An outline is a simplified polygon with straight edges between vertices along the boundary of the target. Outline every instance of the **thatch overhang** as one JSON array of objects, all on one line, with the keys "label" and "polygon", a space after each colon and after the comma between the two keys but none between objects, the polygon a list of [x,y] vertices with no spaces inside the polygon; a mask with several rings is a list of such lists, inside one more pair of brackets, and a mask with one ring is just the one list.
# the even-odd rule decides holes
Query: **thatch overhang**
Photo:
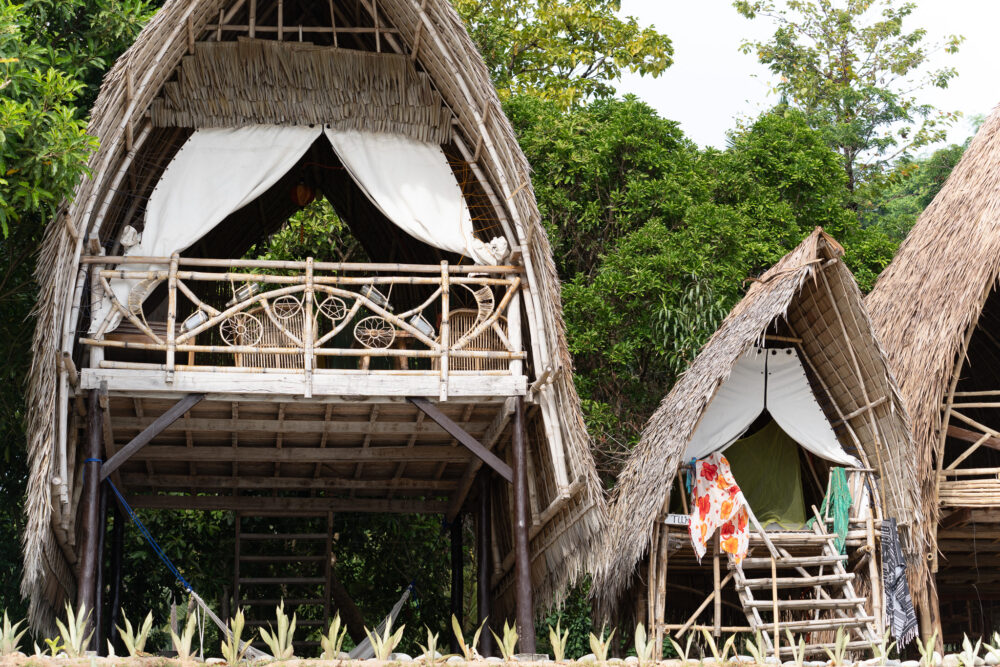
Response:
[{"label": "thatch overhang", "polygon": [[[185,123],[208,127],[219,125],[218,118],[190,121],[190,110],[171,107],[165,93],[187,57],[197,56],[197,43],[236,39],[221,27],[255,4],[237,0],[168,0],[107,74],[93,110],[88,132],[101,140],[72,199],[47,230],[37,266],[39,292],[30,383],[27,391],[29,468],[22,593],[30,599],[30,623],[36,629],[49,629],[64,600],[74,598],[76,559],[72,536],[56,531],[55,513],[76,512],[75,499],[57,495],[55,458],[66,429],[60,426],[60,385],[65,379],[64,351],[73,354],[81,307],[74,299],[86,275],[79,257],[100,248],[114,249],[123,224],[121,194],[126,185],[147,192],[191,129]],[[549,605],[594,562],[605,516],[604,497],[593,463],[578,396],[572,382],[572,362],[566,342],[557,274],[530,183],[530,168],[492,86],[487,68],[448,0],[383,0],[371,5],[335,2],[298,3],[303,15],[343,16],[342,3],[384,30],[353,38],[352,44],[387,50],[398,49],[419,70],[420,80],[413,85],[424,127],[436,128],[431,136],[452,139],[448,147],[460,153],[487,191],[523,264],[530,297],[535,302],[532,345],[552,361],[549,367],[534,369],[535,393],[543,398],[547,429],[554,429],[562,438],[568,486],[548,479],[544,493],[563,500],[532,529],[532,576],[536,606]],[[499,605],[512,608],[512,585],[501,585]],[[451,127],[441,124],[434,105],[438,99]],[[259,123],[258,111],[243,109],[241,117]],[[77,456],[69,474],[78,475],[82,456]],[[279,114],[289,111],[279,103],[267,112]],[[425,96],[427,79],[433,84],[434,96]],[[288,119],[288,123],[310,122],[310,116]],[[413,118],[407,117],[393,120],[400,128]],[[359,115],[367,111],[360,100]]]},{"label": "thatch overhang", "polygon": [[[601,562],[594,575],[594,592],[603,615],[613,613],[632,584],[638,567],[649,550],[654,524],[664,516],[681,457],[704,412],[743,354],[775,330],[802,340],[798,347],[815,389],[826,395],[819,400],[831,424],[848,417],[868,463],[879,471],[880,490],[886,515],[895,517],[908,529],[905,547],[911,562],[920,565],[923,551],[919,500],[914,490],[915,472],[909,464],[910,440],[909,427],[901,399],[862,304],[862,296],[848,267],[842,262],[843,248],[819,228],[751,285],[745,297],[734,308],[649,419],[620,476],[611,501],[608,533]],[[837,435],[847,451],[856,451],[852,436],[838,423]]]},{"label": "thatch overhang", "polygon": [[922,213],[865,302],[893,373],[898,380],[912,424],[914,447],[913,457],[924,520],[925,541],[935,545],[939,516],[935,465],[939,465],[937,451],[944,446],[942,409],[950,390],[954,390],[970,357],[970,342],[984,313],[984,306],[995,291],[1000,269],[1000,110],[997,106],[983,124],[937,196]]}]

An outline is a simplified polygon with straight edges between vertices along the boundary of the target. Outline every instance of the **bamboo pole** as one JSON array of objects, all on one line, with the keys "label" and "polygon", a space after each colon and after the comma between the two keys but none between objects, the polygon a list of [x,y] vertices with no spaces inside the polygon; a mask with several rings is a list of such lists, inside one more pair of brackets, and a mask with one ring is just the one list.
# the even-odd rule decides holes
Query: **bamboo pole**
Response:
[{"label": "bamboo pole", "polygon": [[[431,264],[314,262],[314,271],[360,272],[367,271],[438,274],[440,266]],[[246,268],[292,269],[305,270],[307,261],[240,259],[225,259],[180,257],[179,266],[227,268]],[[82,264],[167,264],[170,258],[155,256],[109,256],[87,255],[80,258]],[[484,273],[517,274],[523,270],[521,266],[507,265],[454,265],[449,265],[448,272],[455,274]]]},{"label": "bamboo pole", "polygon": [[778,600],[777,573],[777,560],[772,556],[771,561],[772,584],[771,588],[772,596],[773,632],[773,648],[775,656],[779,655],[780,647],[780,612]]},{"label": "bamboo pole", "polygon": [[306,379],[306,385],[305,398],[311,398],[313,385],[314,343],[314,334],[313,329],[315,322],[313,312],[313,299],[314,295],[313,284],[313,257],[307,258],[305,295],[303,301],[304,314],[303,329],[304,355],[304,368]]},{"label": "bamboo pole", "polygon": [[441,315],[440,348],[439,366],[440,372],[440,393],[439,400],[446,401],[448,397],[448,365],[450,349],[450,328],[449,324],[450,304],[450,292],[448,262],[444,259],[441,263]]},{"label": "bamboo pole", "polygon": [[721,544],[720,531],[716,531],[713,550],[713,583],[714,597],[713,636],[717,638],[721,636],[721,619],[722,611],[720,561]]},{"label": "bamboo pole", "polygon": [[166,370],[165,381],[169,384],[173,382],[174,374],[176,347],[176,329],[177,295],[176,285],[177,283],[178,253],[174,253],[170,262],[168,282],[168,304],[166,342]]}]

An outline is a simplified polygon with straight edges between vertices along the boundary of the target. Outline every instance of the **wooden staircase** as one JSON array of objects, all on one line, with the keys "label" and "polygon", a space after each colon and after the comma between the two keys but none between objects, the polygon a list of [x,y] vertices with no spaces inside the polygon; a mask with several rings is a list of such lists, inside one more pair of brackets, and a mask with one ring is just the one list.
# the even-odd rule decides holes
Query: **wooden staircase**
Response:
[{"label": "wooden staircase", "polygon": [[[804,634],[807,654],[825,654],[823,648],[833,648],[836,629],[841,628],[850,635],[847,650],[869,649],[878,639],[876,619],[866,609],[867,599],[857,595],[853,583],[856,576],[845,569],[848,556],[839,554],[834,545],[834,536],[828,533],[820,521],[815,521],[812,534],[797,532],[751,533],[751,549],[758,555],[745,558],[741,568],[734,565],[731,558],[729,566],[733,573],[737,592],[750,626],[756,632],[760,632],[770,654],[774,654],[776,629],[779,656],[791,656],[793,647],[789,645],[785,631],[793,632],[796,643]],[[774,555],[760,556],[761,552]]]},{"label": "wooden staircase", "polygon": [[[291,526],[295,520],[284,519],[281,530],[262,528],[259,514],[237,513],[235,525],[235,549],[234,598],[238,607],[245,609],[247,629],[259,636],[259,629],[275,625],[274,609],[283,599],[287,615],[297,615],[294,647],[297,652],[304,648],[318,646],[320,642],[302,640],[317,630],[323,632],[329,625],[331,613],[332,545],[332,514],[297,519],[300,525]],[[254,646],[267,650],[259,640]]]}]

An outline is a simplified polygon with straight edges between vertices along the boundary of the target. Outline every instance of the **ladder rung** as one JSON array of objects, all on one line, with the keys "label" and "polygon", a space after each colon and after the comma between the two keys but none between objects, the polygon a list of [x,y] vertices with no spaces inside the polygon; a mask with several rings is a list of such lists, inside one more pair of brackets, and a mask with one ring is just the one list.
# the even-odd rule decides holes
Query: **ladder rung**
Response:
[{"label": "ladder rung", "polygon": [[254,600],[249,599],[240,601],[240,606],[276,606],[283,602],[287,605],[296,606],[319,605],[325,604],[323,599],[284,599],[280,600],[274,599],[266,599]]},{"label": "ladder rung", "polygon": [[324,533],[292,533],[284,534],[262,533],[240,533],[239,540],[326,540],[328,536]]},{"label": "ladder rung", "polygon": [[244,584],[272,584],[276,585],[285,584],[318,584],[327,582],[325,577],[251,577],[247,578],[240,578],[237,583]]},{"label": "ladder rung", "polygon": [[[856,575],[849,573],[842,574],[820,575],[810,577],[780,577],[776,579],[777,588],[781,589],[794,588],[808,588],[818,585],[834,583],[845,583],[853,580]],[[753,578],[745,580],[743,588],[758,589],[772,589],[772,578]]]},{"label": "ladder rung", "polygon": [[322,555],[306,555],[302,556],[292,555],[277,555],[273,556],[267,555],[244,555],[240,554],[240,562],[317,562],[325,560],[326,556]]},{"label": "ladder rung", "polygon": [[[834,630],[840,627],[849,628],[862,626],[868,623],[874,623],[874,617],[870,616],[855,616],[855,617],[835,619],[824,619],[800,621],[789,621],[779,623],[779,630],[788,630],[795,631],[806,630],[811,631]],[[773,631],[774,627],[774,623],[765,623],[761,625],[758,625],[756,629],[763,631]]]},{"label": "ladder rung", "polygon": [[[854,607],[865,602],[865,598],[843,598],[835,599],[777,600],[777,607],[782,610],[845,609]],[[776,602],[772,600],[748,600],[744,605],[765,610],[772,608]]]},{"label": "ladder rung", "polygon": [[[777,560],[777,567],[784,568],[797,566],[801,567],[806,566],[831,565],[848,560],[848,556],[843,555],[841,556],[819,556],[797,557],[779,557]],[[772,559],[768,557],[762,558],[745,558],[742,562],[744,569],[751,568],[771,568]]]}]

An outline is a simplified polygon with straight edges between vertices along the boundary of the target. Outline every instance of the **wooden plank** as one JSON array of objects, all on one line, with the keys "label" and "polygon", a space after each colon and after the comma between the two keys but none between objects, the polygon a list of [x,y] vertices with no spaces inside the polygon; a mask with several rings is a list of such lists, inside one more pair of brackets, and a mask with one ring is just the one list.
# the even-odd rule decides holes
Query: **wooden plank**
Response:
[{"label": "wooden plank", "polygon": [[[950,424],[947,429],[947,436],[955,438],[970,443],[974,443],[981,439],[983,434]],[[1000,438],[991,435],[989,438],[981,443],[982,445],[996,450],[1000,450]]]},{"label": "wooden plank", "polygon": [[[941,518],[939,522],[939,529],[944,530],[950,529],[970,522],[972,512],[971,508],[962,508],[947,515]],[[940,540],[940,532],[939,537]]]},{"label": "wooden plank", "polygon": [[450,419],[434,405],[424,398],[411,397],[407,399],[427,415],[433,421],[437,423],[456,439],[478,458],[504,478],[509,483],[513,483],[513,473],[511,467],[503,461],[461,427]]},{"label": "wooden plank", "polygon": [[743,587],[753,589],[768,589],[775,585],[780,589],[799,588],[810,588],[817,584],[836,583],[841,583],[847,580],[851,580],[856,576],[849,573],[845,575],[838,574],[826,575],[818,575],[809,578],[799,577],[779,577],[775,579],[771,577],[747,579],[744,582]]},{"label": "wooden plank", "polygon": [[269,447],[233,447],[197,446],[192,449],[182,446],[155,445],[141,450],[132,457],[135,461],[186,461],[187,457],[194,456],[199,461],[272,463],[276,461],[291,463],[386,461],[395,462],[406,460],[465,462],[470,457],[464,449],[444,446],[423,446],[410,449],[404,446],[353,448],[284,447],[280,450]]},{"label": "wooden plank", "polygon": [[183,509],[217,511],[238,511],[252,506],[255,510],[272,511],[324,511],[431,514],[443,512],[447,505],[446,501],[418,500],[406,500],[311,498],[211,496],[149,495],[134,495],[127,498],[133,508],[158,509]]},{"label": "wooden plank", "polygon": [[162,488],[182,490],[187,489],[226,489],[267,490],[271,489],[332,490],[365,489],[431,491],[453,491],[456,482],[444,480],[424,480],[408,478],[377,480],[322,477],[318,478],[282,477],[242,477],[202,475],[125,473],[121,475],[125,484],[137,487]]},{"label": "wooden plank", "polygon": [[[437,424],[431,423],[368,421],[358,422],[324,421],[309,419],[290,420],[286,418],[278,419],[253,419],[201,418],[192,418],[166,426],[160,432],[189,430],[194,431],[238,431],[242,434],[247,433],[287,434],[298,433],[306,434],[407,435],[427,435],[442,434],[443,428]],[[120,417],[115,419],[115,428],[138,430],[149,428],[155,421],[149,418],[136,418]],[[487,422],[471,422],[464,425],[464,430],[474,432],[484,432],[491,424]]]},{"label": "wooden plank", "polygon": [[102,464],[100,470],[100,476],[101,482],[105,479],[175,421],[191,408],[205,398],[205,394],[193,393],[183,398],[156,419],[126,445],[107,461]]}]

